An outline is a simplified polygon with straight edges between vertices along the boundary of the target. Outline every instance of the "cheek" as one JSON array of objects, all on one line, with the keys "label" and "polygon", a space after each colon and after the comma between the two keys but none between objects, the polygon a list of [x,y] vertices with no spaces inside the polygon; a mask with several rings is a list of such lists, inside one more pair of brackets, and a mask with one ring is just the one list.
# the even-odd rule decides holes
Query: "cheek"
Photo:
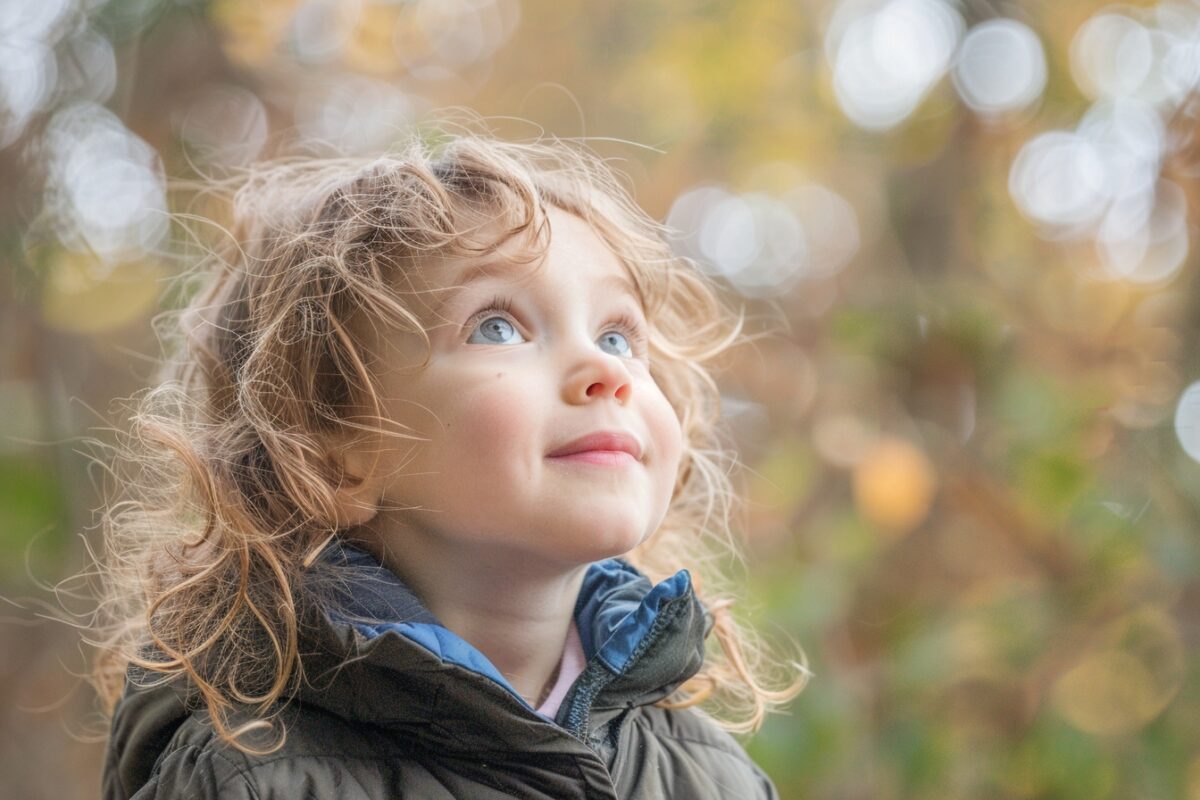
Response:
[{"label": "cheek", "polygon": [[673,489],[674,481],[682,458],[683,438],[681,423],[666,398],[660,393],[647,416],[659,461],[660,473],[667,485],[668,495]]},{"label": "cheek", "polygon": [[460,393],[445,405],[442,420],[445,427],[444,434],[452,445],[450,449],[456,457],[488,463],[494,469],[504,469],[511,465],[535,445],[530,419],[537,410],[530,407],[529,398],[519,391],[516,381],[508,376],[494,377],[481,382],[479,388]]}]

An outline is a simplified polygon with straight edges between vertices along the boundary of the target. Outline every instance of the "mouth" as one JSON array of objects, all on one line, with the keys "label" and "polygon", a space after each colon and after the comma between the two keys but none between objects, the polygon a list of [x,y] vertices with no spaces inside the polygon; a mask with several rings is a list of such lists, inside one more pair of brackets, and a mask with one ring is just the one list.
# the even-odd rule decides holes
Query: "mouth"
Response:
[{"label": "mouth", "polygon": [[602,466],[625,466],[640,462],[642,451],[641,443],[633,436],[623,431],[599,431],[576,439],[548,453],[547,458],[555,461]]},{"label": "mouth", "polygon": [[626,451],[591,450],[561,456],[549,457],[556,462],[561,462],[587,464],[609,467],[616,467],[630,465],[638,463],[634,457]]}]

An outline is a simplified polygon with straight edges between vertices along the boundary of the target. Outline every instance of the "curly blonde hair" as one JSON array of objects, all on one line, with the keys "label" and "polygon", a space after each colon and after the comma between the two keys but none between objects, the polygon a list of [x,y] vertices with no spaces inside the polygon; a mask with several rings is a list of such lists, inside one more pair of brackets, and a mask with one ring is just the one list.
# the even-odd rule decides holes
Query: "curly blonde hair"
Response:
[{"label": "curly blonde hair", "polygon": [[[277,723],[276,712],[303,677],[298,651],[299,583],[337,532],[337,492],[357,480],[345,472],[327,443],[388,431],[356,319],[428,336],[404,296],[420,290],[420,265],[428,259],[469,257],[518,236],[536,242],[550,206],[584,219],[630,272],[649,320],[651,372],[681,421],[685,448],[670,507],[659,529],[627,557],[656,582],[686,565],[713,620],[713,647],[700,672],[659,703],[672,708],[708,703],[718,724],[733,732],[755,731],[772,708],[796,696],[810,675],[802,663],[774,660],[730,612],[734,596],[720,566],[739,554],[730,530],[736,497],[728,473],[734,460],[718,439],[719,393],[709,367],[745,336],[743,315],[727,308],[708,278],[669,250],[663,228],[638,207],[607,163],[585,146],[557,140],[515,144],[480,133],[418,137],[392,155],[371,159],[308,159],[267,162],[197,195],[213,207],[192,219],[219,220],[223,236],[192,276],[188,306],[165,317],[174,347],[159,385],[135,398],[116,497],[105,507],[105,626],[92,678],[110,714],[132,667],[159,681],[183,679],[204,705],[220,738],[250,753],[244,733]],[[769,689],[765,679],[782,666],[792,676],[783,688]],[[480,244],[478,219],[487,219],[500,237]]]}]

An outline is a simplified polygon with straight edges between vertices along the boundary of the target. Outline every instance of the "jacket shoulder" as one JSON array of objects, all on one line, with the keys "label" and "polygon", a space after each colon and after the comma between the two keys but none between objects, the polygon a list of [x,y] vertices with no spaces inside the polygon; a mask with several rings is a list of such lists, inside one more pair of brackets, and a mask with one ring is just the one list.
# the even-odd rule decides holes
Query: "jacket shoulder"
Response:
[{"label": "jacket shoulder", "polygon": [[172,740],[161,753],[148,780],[130,796],[132,800],[154,800],[184,797],[206,800],[213,798],[240,800],[260,797],[239,760],[217,744],[215,735],[207,734],[192,718],[182,724]]},{"label": "jacket shoulder", "polygon": [[749,800],[778,800],[778,793],[769,777],[748,755],[736,739],[698,708],[671,709],[649,706],[643,708],[622,726],[615,771],[624,771],[621,766],[642,758],[643,780],[652,779],[671,789],[665,796],[684,796],[698,798],[745,798]]},{"label": "jacket shoulder", "polygon": [[[399,796],[396,789],[423,785],[429,780],[425,770],[398,747],[395,738],[375,736],[339,717],[311,708],[292,708],[281,714],[276,729],[281,724],[286,735],[280,748],[263,754],[246,753],[229,745],[217,736],[206,714],[198,711],[182,724],[161,755],[149,781],[132,796],[131,800],[151,800],[186,797],[198,800],[267,800],[271,798],[313,797],[366,798]],[[263,745],[272,741],[275,731],[262,737]],[[418,796],[438,797],[450,795],[431,793]]]}]

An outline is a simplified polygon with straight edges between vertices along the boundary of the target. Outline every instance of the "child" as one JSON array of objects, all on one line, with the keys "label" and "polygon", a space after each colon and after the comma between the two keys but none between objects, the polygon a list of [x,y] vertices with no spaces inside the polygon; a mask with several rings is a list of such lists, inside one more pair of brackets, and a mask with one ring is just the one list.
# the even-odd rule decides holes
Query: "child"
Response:
[{"label": "child", "polygon": [[[716,460],[717,390],[705,366],[740,335],[704,278],[669,253],[657,225],[637,208],[601,160],[565,143],[521,145],[459,134],[435,147],[418,141],[393,158],[278,163],[255,169],[234,196],[232,225],[178,327],[182,340],[165,382],[144,397],[135,417],[132,497],[110,506],[108,577],[113,625],[95,673],[112,715],[104,797],[385,798],[766,798],[776,790],[726,731],[756,730],[767,710],[797,694],[805,676],[778,692],[760,687],[758,660],[721,599],[700,600],[701,585],[682,565],[700,569],[727,553],[728,479]],[[711,695],[742,716],[719,724],[696,706]],[[705,657],[710,632],[722,651]]]}]

